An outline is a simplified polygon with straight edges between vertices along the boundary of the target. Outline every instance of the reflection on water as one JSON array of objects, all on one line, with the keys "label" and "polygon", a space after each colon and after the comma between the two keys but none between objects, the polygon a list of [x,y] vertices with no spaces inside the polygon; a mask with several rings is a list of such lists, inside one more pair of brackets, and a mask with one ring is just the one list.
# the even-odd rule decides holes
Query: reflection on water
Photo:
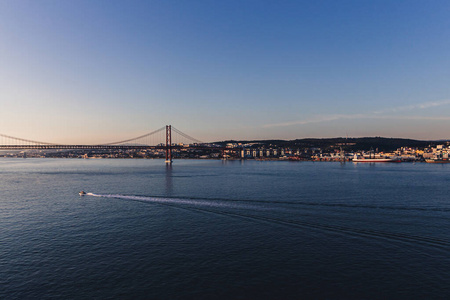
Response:
[{"label": "reflection on water", "polygon": [[172,171],[172,164],[166,164],[165,173],[165,192],[167,196],[172,196],[173,194],[173,190]]}]

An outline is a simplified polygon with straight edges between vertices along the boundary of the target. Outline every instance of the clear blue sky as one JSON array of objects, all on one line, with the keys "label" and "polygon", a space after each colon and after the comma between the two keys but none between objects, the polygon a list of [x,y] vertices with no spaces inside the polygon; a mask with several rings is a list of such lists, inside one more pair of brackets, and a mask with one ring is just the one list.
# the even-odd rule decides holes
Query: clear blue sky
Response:
[{"label": "clear blue sky", "polygon": [[450,138],[450,1],[363,1],[128,1],[1,0],[0,5],[0,133],[26,138],[54,142],[107,142],[140,135],[170,124],[200,140],[253,139],[353,136],[379,136],[430,139]]}]

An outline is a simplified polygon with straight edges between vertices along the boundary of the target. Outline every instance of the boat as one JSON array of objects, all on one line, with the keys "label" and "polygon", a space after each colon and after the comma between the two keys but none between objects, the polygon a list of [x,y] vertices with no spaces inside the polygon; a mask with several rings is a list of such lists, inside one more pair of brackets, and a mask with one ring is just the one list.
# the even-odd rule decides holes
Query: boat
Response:
[{"label": "boat", "polygon": [[79,195],[82,196],[86,195],[86,192],[82,191],[81,192],[80,190]]},{"label": "boat", "polygon": [[359,158],[355,159],[355,158],[351,160],[354,162],[367,162],[371,163],[378,162],[401,162],[401,160],[397,158]]},{"label": "boat", "polygon": [[450,163],[450,160],[448,159],[434,158],[430,158],[432,159],[425,159],[425,162],[430,163]]},{"label": "boat", "polygon": [[355,154],[354,158],[351,160],[354,162],[363,162],[367,163],[386,162],[401,162],[401,160],[399,157],[385,158],[379,157],[381,158],[369,157],[370,158],[359,157]]}]

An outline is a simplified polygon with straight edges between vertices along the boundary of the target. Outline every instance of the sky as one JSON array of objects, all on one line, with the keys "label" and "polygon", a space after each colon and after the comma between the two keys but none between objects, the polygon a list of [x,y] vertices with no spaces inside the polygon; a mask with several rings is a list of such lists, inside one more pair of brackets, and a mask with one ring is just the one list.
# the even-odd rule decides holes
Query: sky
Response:
[{"label": "sky", "polygon": [[310,137],[377,136],[422,139],[450,139],[450,2],[446,0],[346,1],[286,1],[217,1],[43,0],[0,0],[0,134],[53,143],[101,143],[130,138],[170,125],[202,141],[216,141],[234,139],[293,139]]}]

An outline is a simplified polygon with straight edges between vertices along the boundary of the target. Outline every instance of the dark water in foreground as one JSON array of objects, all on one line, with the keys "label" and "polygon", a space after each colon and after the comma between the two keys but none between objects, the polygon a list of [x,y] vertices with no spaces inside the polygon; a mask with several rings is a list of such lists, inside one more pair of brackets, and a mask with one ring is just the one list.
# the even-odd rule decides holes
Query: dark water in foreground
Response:
[{"label": "dark water in foreground", "polygon": [[[0,299],[90,299],[94,298],[161,299],[443,299],[450,298],[450,165],[420,164],[361,164],[230,161],[176,161],[170,169],[160,160],[0,159]],[[96,194],[81,197],[77,194],[80,189]]]}]

